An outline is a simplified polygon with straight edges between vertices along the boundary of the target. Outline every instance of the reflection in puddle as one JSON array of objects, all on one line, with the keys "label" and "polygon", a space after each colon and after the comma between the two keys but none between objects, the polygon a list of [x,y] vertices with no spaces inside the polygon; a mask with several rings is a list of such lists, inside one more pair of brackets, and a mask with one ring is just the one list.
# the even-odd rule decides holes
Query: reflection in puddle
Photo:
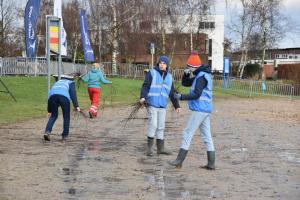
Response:
[{"label": "reflection in puddle", "polygon": [[160,192],[160,196],[162,197],[173,198],[178,199],[176,198],[185,199],[191,199],[191,193],[185,188],[183,184],[185,183],[185,178],[164,176],[164,172],[163,169],[158,170],[152,169],[154,170],[148,169],[144,171],[147,174],[152,174],[150,175],[145,176],[145,181],[146,181],[153,186],[158,188]]},{"label": "reflection in puddle", "polygon": [[249,150],[246,148],[234,148],[230,150],[233,152],[244,152]]}]

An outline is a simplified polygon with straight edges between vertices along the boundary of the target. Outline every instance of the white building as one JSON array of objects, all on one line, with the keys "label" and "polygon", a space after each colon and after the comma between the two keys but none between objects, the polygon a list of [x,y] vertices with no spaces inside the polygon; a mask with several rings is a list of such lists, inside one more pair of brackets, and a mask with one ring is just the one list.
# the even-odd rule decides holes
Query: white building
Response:
[{"label": "white building", "polygon": [[[178,27],[183,27],[181,31],[184,33],[189,33],[196,34],[199,30],[199,33],[203,33],[207,34],[208,39],[207,46],[208,53],[209,57],[208,56],[209,63],[212,67],[212,70],[223,71],[224,50],[223,46],[224,40],[224,15],[211,15],[199,16],[182,15],[180,20],[178,20],[181,24],[178,25]],[[167,33],[171,33],[172,31],[171,23],[167,29]]]}]

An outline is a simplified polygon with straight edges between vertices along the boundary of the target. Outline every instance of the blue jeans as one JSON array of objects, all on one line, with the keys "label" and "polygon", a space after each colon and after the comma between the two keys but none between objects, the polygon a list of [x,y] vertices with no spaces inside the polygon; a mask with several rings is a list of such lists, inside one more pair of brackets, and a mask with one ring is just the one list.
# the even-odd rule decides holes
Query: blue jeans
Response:
[{"label": "blue jeans", "polygon": [[206,147],[207,151],[215,151],[214,146],[211,134],[210,123],[210,113],[208,113],[192,111],[192,113],[190,117],[186,127],[183,132],[183,137],[182,141],[181,148],[188,150],[195,132],[199,127],[201,134],[202,138]]},{"label": "blue jeans", "polygon": [[64,96],[60,95],[52,95],[48,100],[48,104],[49,110],[51,113],[51,115],[48,121],[45,131],[51,133],[53,125],[57,119],[58,115],[58,109],[59,105],[62,109],[63,115],[63,131],[62,135],[63,137],[67,137],[69,133],[70,117],[70,102],[68,98]]},{"label": "blue jeans", "polygon": [[166,108],[157,108],[150,106],[149,109],[149,114],[148,127],[148,131],[147,136],[153,138],[156,136],[156,140],[157,139],[163,140],[164,138],[165,123],[166,113]]}]

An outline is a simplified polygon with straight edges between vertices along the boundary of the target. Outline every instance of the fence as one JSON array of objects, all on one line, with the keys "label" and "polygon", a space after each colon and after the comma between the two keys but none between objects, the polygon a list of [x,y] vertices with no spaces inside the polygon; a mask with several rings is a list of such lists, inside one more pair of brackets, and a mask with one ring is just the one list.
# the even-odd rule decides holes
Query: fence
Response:
[{"label": "fence", "polygon": [[214,76],[214,87],[221,89],[224,91],[242,93],[250,97],[252,96],[259,95],[273,96],[288,97],[292,98],[297,96],[300,97],[300,85],[285,84],[272,81],[257,81],[253,80],[233,79],[227,80],[222,76]]},{"label": "fence", "polygon": [[[47,75],[48,71],[47,60],[44,58],[0,58],[0,76],[11,75],[25,75],[32,76]],[[79,72],[83,73],[87,71],[88,70],[85,64],[75,64],[66,62],[62,62],[62,73],[65,74],[69,74],[75,72]],[[56,74],[58,73],[57,62],[55,61],[51,61],[50,64],[50,74]]]},{"label": "fence", "polygon": [[[214,75],[214,87],[221,89],[225,92],[238,93],[242,93],[248,96],[259,95],[278,96],[294,98],[295,96],[300,97],[300,85],[285,84],[271,81],[266,82],[240,79],[226,79],[222,76],[218,76]],[[47,62],[45,58],[32,58],[34,59],[26,58],[0,58],[0,76],[9,75],[47,75]],[[111,62],[103,62],[101,66],[102,70],[106,76],[115,76],[115,75],[126,78],[143,79],[145,74],[145,70],[149,69],[149,65],[136,65],[128,63],[118,63],[114,71]],[[63,62],[62,65],[62,74],[78,73],[85,74],[91,67],[91,65],[69,63]],[[181,82],[181,78],[183,74],[183,69],[172,69],[171,71],[174,81]],[[51,60],[50,69],[50,74],[57,74],[57,62]]]}]

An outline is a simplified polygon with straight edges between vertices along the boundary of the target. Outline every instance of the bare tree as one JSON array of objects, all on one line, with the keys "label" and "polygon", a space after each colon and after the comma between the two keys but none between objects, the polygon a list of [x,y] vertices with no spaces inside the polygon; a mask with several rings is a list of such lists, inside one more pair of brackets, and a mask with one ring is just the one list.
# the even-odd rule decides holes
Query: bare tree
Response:
[{"label": "bare tree", "polygon": [[8,48],[8,45],[10,45],[9,40],[11,37],[14,31],[13,23],[14,21],[15,11],[16,11],[12,1],[6,0],[0,0],[0,56],[2,56],[0,57],[7,56],[11,53],[8,52],[10,48]]},{"label": "bare tree", "polygon": [[46,39],[46,15],[52,15],[53,11],[53,4],[52,0],[43,0],[42,2],[41,0],[39,19],[38,17],[37,26],[37,32],[36,30],[37,36],[37,53],[36,53],[38,56],[45,55]]},{"label": "bare tree", "polygon": [[97,18],[96,15],[101,15],[101,19],[95,23],[101,23],[100,27],[103,29],[106,29],[109,35],[108,39],[110,40],[111,52],[111,57],[113,73],[116,74],[117,72],[117,67],[116,65],[119,48],[120,34],[120,30],[123,24],[134,20],[138,13],[135,6],[137,0],[105,0],[101,1],[93,0],[89,0],[90,6],[98,5],[98,12],[92,11],[93,15]]},{"label": "bare tree", "polygon": [[62,10],[64,23],[64,27],[67,33],[68,50],[71,55],[72,55],[73,61],[74,63],[76,59],[78,47],[80,46],[80,27],[79,14],[80,6],[81,6],[78,0],[73,0],[65,4],[63,4]]},{"label": "bare tree", "polygon": [[[262,66],[263,66],[265,59],[265,53],[267,48],[269,48],[274,47],[279,40],[282,39],[285,34],[286,27],[283,22],[287,21],[287,19],[280,13],[280,9],[282,0],[260,0],[259,2],[258,0],[257,11],[257,15],[259,24],[259,33],[261,37],[262,51],[261,62]],[[266,75],[262,74],[262,78],[264,79]]]},{"label": "bare tree", "polygon": [[244,68],[247,62],[248,50],[248,42],[250,37],[253,33],[258,21],[256,13],[257,14],[256,10],[257,6],[257,0],[240,0],[242,5],[242,12],[236,17],[238,18],[234,20],[229,27],[230,30],[236,33],[239,40],[240,45],[239,46],[239,50],[241,51],[241,55],[237,75],[242,79]]}]

